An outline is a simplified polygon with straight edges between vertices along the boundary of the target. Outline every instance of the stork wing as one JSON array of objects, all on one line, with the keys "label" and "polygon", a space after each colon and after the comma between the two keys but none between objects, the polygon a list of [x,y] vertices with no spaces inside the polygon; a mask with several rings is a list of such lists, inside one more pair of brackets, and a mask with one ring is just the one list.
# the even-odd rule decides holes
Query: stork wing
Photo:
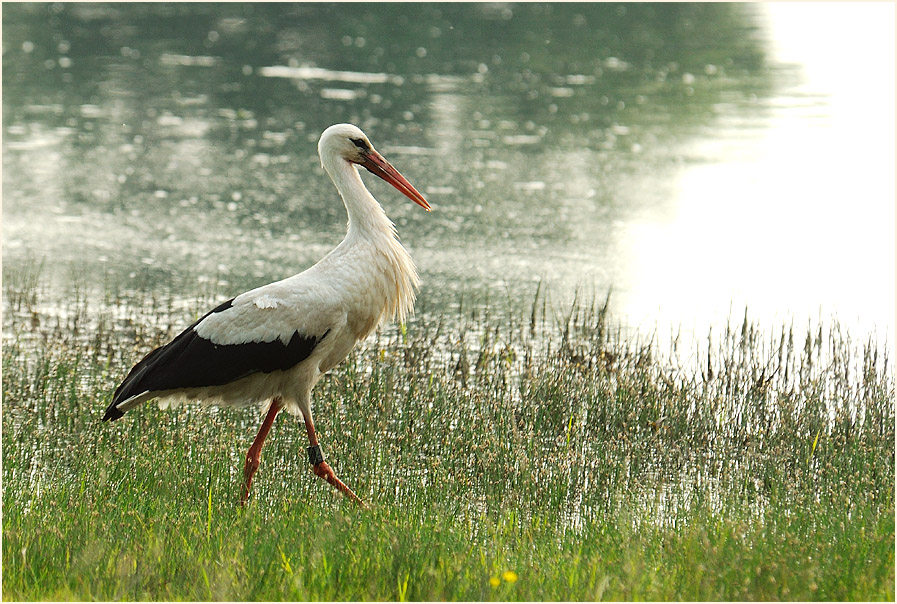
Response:
[{"label": "stork wing", "polygon": [[[330,330],[317,335],[308,335],[287,326],[283,313],[266,312],[263,306],[242,304],[236,308],[233,298],[215,308],[186,329],[168,344],[154,350],[134,366],[117,390],[102,420],[118,419],[124,413],[117,407],[130,399],[147,393],[181,389],[224,385],[256,373],[265,373],[289,369],[307,358]],[[252,334],[249,338],[236,336],[233,331]],[[228,333],[227,326],[233,326],[232,333]]]}]

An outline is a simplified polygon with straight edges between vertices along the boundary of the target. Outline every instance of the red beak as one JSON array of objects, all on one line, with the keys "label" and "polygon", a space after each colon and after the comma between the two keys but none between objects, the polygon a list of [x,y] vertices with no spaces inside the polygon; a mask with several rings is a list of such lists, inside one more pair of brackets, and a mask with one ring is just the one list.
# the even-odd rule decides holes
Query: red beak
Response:
[{"label": "red beak", "polygon": [[430,211],[430,206],[426,200],[388,161],[372,149],[364,153],[364,160],[358,163],[368,171],[386,181],[410,199],[428,211]]}]

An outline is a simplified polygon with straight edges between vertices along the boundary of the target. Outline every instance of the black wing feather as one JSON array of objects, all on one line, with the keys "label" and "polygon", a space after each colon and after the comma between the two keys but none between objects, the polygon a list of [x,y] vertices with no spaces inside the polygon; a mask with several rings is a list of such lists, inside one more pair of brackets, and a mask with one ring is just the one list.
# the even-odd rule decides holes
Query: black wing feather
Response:
[{"label": "black wing feather", "polygon": [[142,360],[135,365],[115,392],[112,402],[106,411],[102,421],[119,419],[123,414],[116,406],[133,396],[146,392],[158,392],[170,390],[224,385],[256,373],[270,373],[274,371],[289,369],[309,357],[314,349],[329,331],[320,336],[305,336],[296,331],[286,345],[279,338],[271,342],[254,342],[232,345],[217,345],[197,334],[194,327],[211,314],[224,311],[232,307],[232,299],[215,308],[191,325],[169,343],[152,351]]}]

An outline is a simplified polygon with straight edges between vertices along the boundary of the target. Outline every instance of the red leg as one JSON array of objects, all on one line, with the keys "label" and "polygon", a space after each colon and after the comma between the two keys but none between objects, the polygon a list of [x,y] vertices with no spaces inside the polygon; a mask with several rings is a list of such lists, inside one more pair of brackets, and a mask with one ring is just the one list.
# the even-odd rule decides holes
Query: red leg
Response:
[{"label": "red leg", "polygon": [[350,499],[365,508],[366,506],[363,501],[344,483],[337,477],[332,469],[323,458],[317,438],[313,423],[310,418],[306,417],[305,422],[310,445],[309,450],[309,454],[315,475],[325,480],[334,487]]},{"label": "red leg", "polygon": [[240,500],[240,504],[244,506],[248,499],[253,477],[260,464],[260,454],[266,438],[270,430],[276,416],[281,408],[281,399],[278,397],[273,400],[266,416],[262,424],[254,441],[247,454],[244,469],[244,476],[243,491]]}]

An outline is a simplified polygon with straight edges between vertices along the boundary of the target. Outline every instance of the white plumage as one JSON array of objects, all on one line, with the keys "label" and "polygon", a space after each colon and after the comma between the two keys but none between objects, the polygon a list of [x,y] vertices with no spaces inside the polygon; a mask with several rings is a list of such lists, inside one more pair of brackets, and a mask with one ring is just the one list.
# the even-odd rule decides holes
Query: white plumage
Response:
[{"label": "white plumage", "polygon": [[324,131],[317,146],[321,161],[343,199],[348,215],[347,235],[342,242],[321,261],[298,275],[248,291],[214,309],[165,346],[153,351],[134,367],[117,390],[103,420],[118,419],[126,410],[155,397],[163,407],[189,400],[221,405],[268,405],[267,416],[247,456],[241,503],[246,501],[264,440],[279,409],[303,416],[310,441],[309,456],[316,473],[356,501],[361,501],[337,478],[321,454],[313,425],[310,392],[320,377],[344,359],[355,345],[388,319],[403,321],[413,308],[419,277],[411,258],[398,239],[396,228],[360,179],[358,165],[381,177],[428,211],[430,206],[419,192],[374,150],[364,132],[351,124],[337,124]]}]

